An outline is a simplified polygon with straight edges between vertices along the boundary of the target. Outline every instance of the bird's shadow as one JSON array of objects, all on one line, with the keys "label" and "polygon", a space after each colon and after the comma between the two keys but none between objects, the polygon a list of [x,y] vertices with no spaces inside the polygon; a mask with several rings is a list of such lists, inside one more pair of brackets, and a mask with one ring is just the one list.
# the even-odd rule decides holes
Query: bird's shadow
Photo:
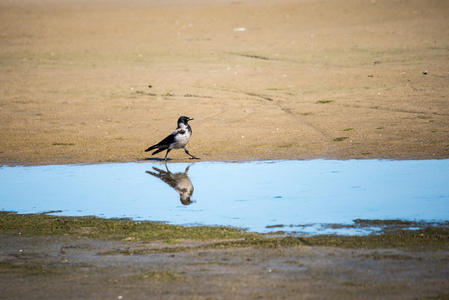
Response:
[{"label": "bird's shadow", "polygon": [[[165,162],[169,162],[173,160],[172,158],[167,158],[166,160],[163,158],[148,157],[146,158],[138,160],[141,161],[150,161]],[[200,160],[200,158],[190,158],[190,160]]]},{"label": "bird's shadow", "polygon": [[143,161],[152,161],[165,162],[172,161],[172,159],[171,158],[167,158],[166,160],[163,158],[157,158],[151,157],[153,158],[145,158],[140,160]]}]

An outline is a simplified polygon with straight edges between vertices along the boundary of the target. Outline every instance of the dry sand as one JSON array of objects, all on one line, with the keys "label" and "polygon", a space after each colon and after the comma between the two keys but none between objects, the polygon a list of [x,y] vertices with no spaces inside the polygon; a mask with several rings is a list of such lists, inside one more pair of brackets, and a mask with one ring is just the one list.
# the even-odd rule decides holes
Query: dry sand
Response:
[{"label": "dry sand", "polygon": [[[357,0],[314,1],[310,0],[208,1],[64,1],[0,0],[0,164],[53,164],[142,161],[149,157],[143,150],[162,139],[176,127],[176,120],[181,114],[196,118],[191,123],[194,133],[189,146],[190,152],[204,160],[351,158],[423,159],[449,158],[449,2],[442,0],[421,1]],[[189,159],[182,151],[173,151],[170,155],[176,162]]]}]

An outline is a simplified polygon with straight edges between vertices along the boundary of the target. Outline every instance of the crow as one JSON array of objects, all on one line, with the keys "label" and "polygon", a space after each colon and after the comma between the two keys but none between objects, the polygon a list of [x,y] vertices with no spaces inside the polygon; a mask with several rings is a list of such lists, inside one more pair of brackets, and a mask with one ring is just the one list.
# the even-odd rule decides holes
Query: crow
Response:
[{"label": "crow", "polygon": [[152,146],[144,151],[147,152],[155,149],[159,149],[152,153],[152,155],[167,150],[164,160],[166,161],[168,153],[173,149],[177,149],[184,148],[185,152],[194,159],[200,159],[192,155],[191,155],[187,149],[187,145],[189,141],[192,134],[192,130],[188,122],[195,119],[184,116],[182,116],[178,119],[176,131],[174,131],[168,136],[158,143]]}]

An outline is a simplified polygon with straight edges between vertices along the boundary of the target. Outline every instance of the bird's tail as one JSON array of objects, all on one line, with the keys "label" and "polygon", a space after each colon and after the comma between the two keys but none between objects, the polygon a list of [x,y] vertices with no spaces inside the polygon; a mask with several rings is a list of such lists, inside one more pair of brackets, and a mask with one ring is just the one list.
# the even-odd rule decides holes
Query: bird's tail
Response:
[{"label": "bird's tail", "polygon": [[154,145],[145,150],[145,152],[148,152],[152,150],[157,148],[157,145]]},{"label": "bird's tail", "polygon": [[152,155],[154,155],[167,149],[165,148],[159,148],[159,149],[152,153]]}]

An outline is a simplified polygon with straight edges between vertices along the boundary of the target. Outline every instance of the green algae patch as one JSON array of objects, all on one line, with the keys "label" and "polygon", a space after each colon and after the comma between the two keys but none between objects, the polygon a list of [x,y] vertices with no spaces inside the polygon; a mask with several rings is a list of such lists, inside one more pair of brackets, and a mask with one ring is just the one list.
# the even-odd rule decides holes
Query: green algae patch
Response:
[{"label": "green algae patch", "polygon": [[56,142],[51,145],[58,146],[72,146],[77,144],[75,143],[66,143]]},{"label": "green algae patch", "polygon": [[314,103],[318,104],[328,104],[334,102],[334,100],[319,100]]},{"label": "green algae patch", "polygon": [[34,276],[49,275],[57,273],[59,270],[59,268],[54,266],[49,266],[35,262],[27,264],[16,264],[6,261],[2,261],[0,264],[0,273],[9,272],[14,272],[19,271],[22,275],[27,276]]},{"label": "green algae patch", "polygon": [[99,255],[144,255],[156,253],[174,253],[216,249],[256,248],[275,249],[281,249],[287,247],[299,247],[303,246],[322,247],[331,247],[355,249],[377,249],[400,248],[415,251],[424,251],[449,250],[449,232],[448,228],[437,227],[432,229],[428,228],[420,230],[407,230],[401,229],[394,232],[381,234],[377,235],[373,234],[365,236],[320,235],[309,237],[301,237],[289,236],[269,238],[265,235],[254,235],[248,236],[243,239],[227,241],[216,242],[195,246],[184,246],[159,248],[131,249],[116,251],[110,251],[99,253]]},{"label": "green algae patch", "polygon": [[377,227],[381,228],[379,232],[363,236],[348,236],[326,235],[319,235],[307,238],[309,245],[314,246],[341,247],[344,248],[407,248],[413,250],[449,249],[449,221],[439,222],[412,221],[393,219],[395,220],[371,220],[355,219],[353,225],[347,225],[348,228],[356,228]]},{"label": "green algae patch", "polygon": [[426,250],[449,249],[449,230],[446,228],[425,228],[427,229],[411,230],[399,230],[390,233],[374,234],[366,236],[344,236],[328,235],[316,236],[308,238],[308,245],[313,246],[340,247],[341,248],[364,248],[368,249],[383,248],[406,248],[412,250]]},{"label": "green algae patch", "polygon": [[333,140],[333,141],[337,141],[338,142],[343,141],[349,138],[350,137],[338,137]]},{"label": "green algae patch", "polygon": [[8,233],[24,235],[66,235],[103,240],[121,240],[127,242],[164,240],[168,245],[180,240],[207,241],[208,243],[195,246],[171,246],[155,249],[132,249],[100,253],[104,255],[118,254],[133,255],[155,253],[171,253],[205,249],[243,248],[247,247],[258,248],[274,248],[308,246],[373,249],[378,248],[405,248],[413,250],[436,250],[449,248],[449,222],[434,222],[391,220],[355,220],[351,228],[376,226],[382,228],[378,233],[362,236],[329,235],[303,236],[287,235],[281,232],[275,237],[265,234],[250,233],[238,228],[215,226],[201,226],[187,227],[147,221],[143,222],[133,221],[129,219],[108,219],[93,217],[75,217],[55,216],[44,214],[18,214],[7,212],[0,212],[0,233]]},{"label": "green algae patch", "polygon": [[164,271],[154,271],[147,273],[133,276],[133,279],[141,280],[145,280],[146,279],[160,281],[171,282],[176,281],[183,280],[187,279],[185,273],[176,273]]},{"label": "green algae patch", "polygon": [[248,234],[245,238],[241,239],[229,240],[218,242],[213,242],[196,246],[184,246],[172,247],[156,248],[134,249],[129,249],[117,251],[110,251],[98,253],[100,255],[115,255],[119,254],[128,255],[143,255],[157,253],[175,253],[192,251],[216,249],[225,249],[246,248],[250,247],[255,248],[273,248],[273,249],[285,247],[303,246],[308,244],[307,239],[308,238],[286,236],[288,237],[267,238],[263,235],[255,234]]},{"label": "green algae patch", "polygon": [[107,240],[126,240],[130,241],[147,240],[161,240],[166,241],[182,239],[200,240],[221,239],[229,239],[240,238],[249,235],[241,229],[219,226],[206,226],[188,227],[172,225],[156,222],[139,222],[128,219],[108,219],[93,217],[76,217],[54,216],[43,214],[17,214],[5,212],[0,212],[0,232],[5,233],[13,233],[25,235],[68,235]]}]

